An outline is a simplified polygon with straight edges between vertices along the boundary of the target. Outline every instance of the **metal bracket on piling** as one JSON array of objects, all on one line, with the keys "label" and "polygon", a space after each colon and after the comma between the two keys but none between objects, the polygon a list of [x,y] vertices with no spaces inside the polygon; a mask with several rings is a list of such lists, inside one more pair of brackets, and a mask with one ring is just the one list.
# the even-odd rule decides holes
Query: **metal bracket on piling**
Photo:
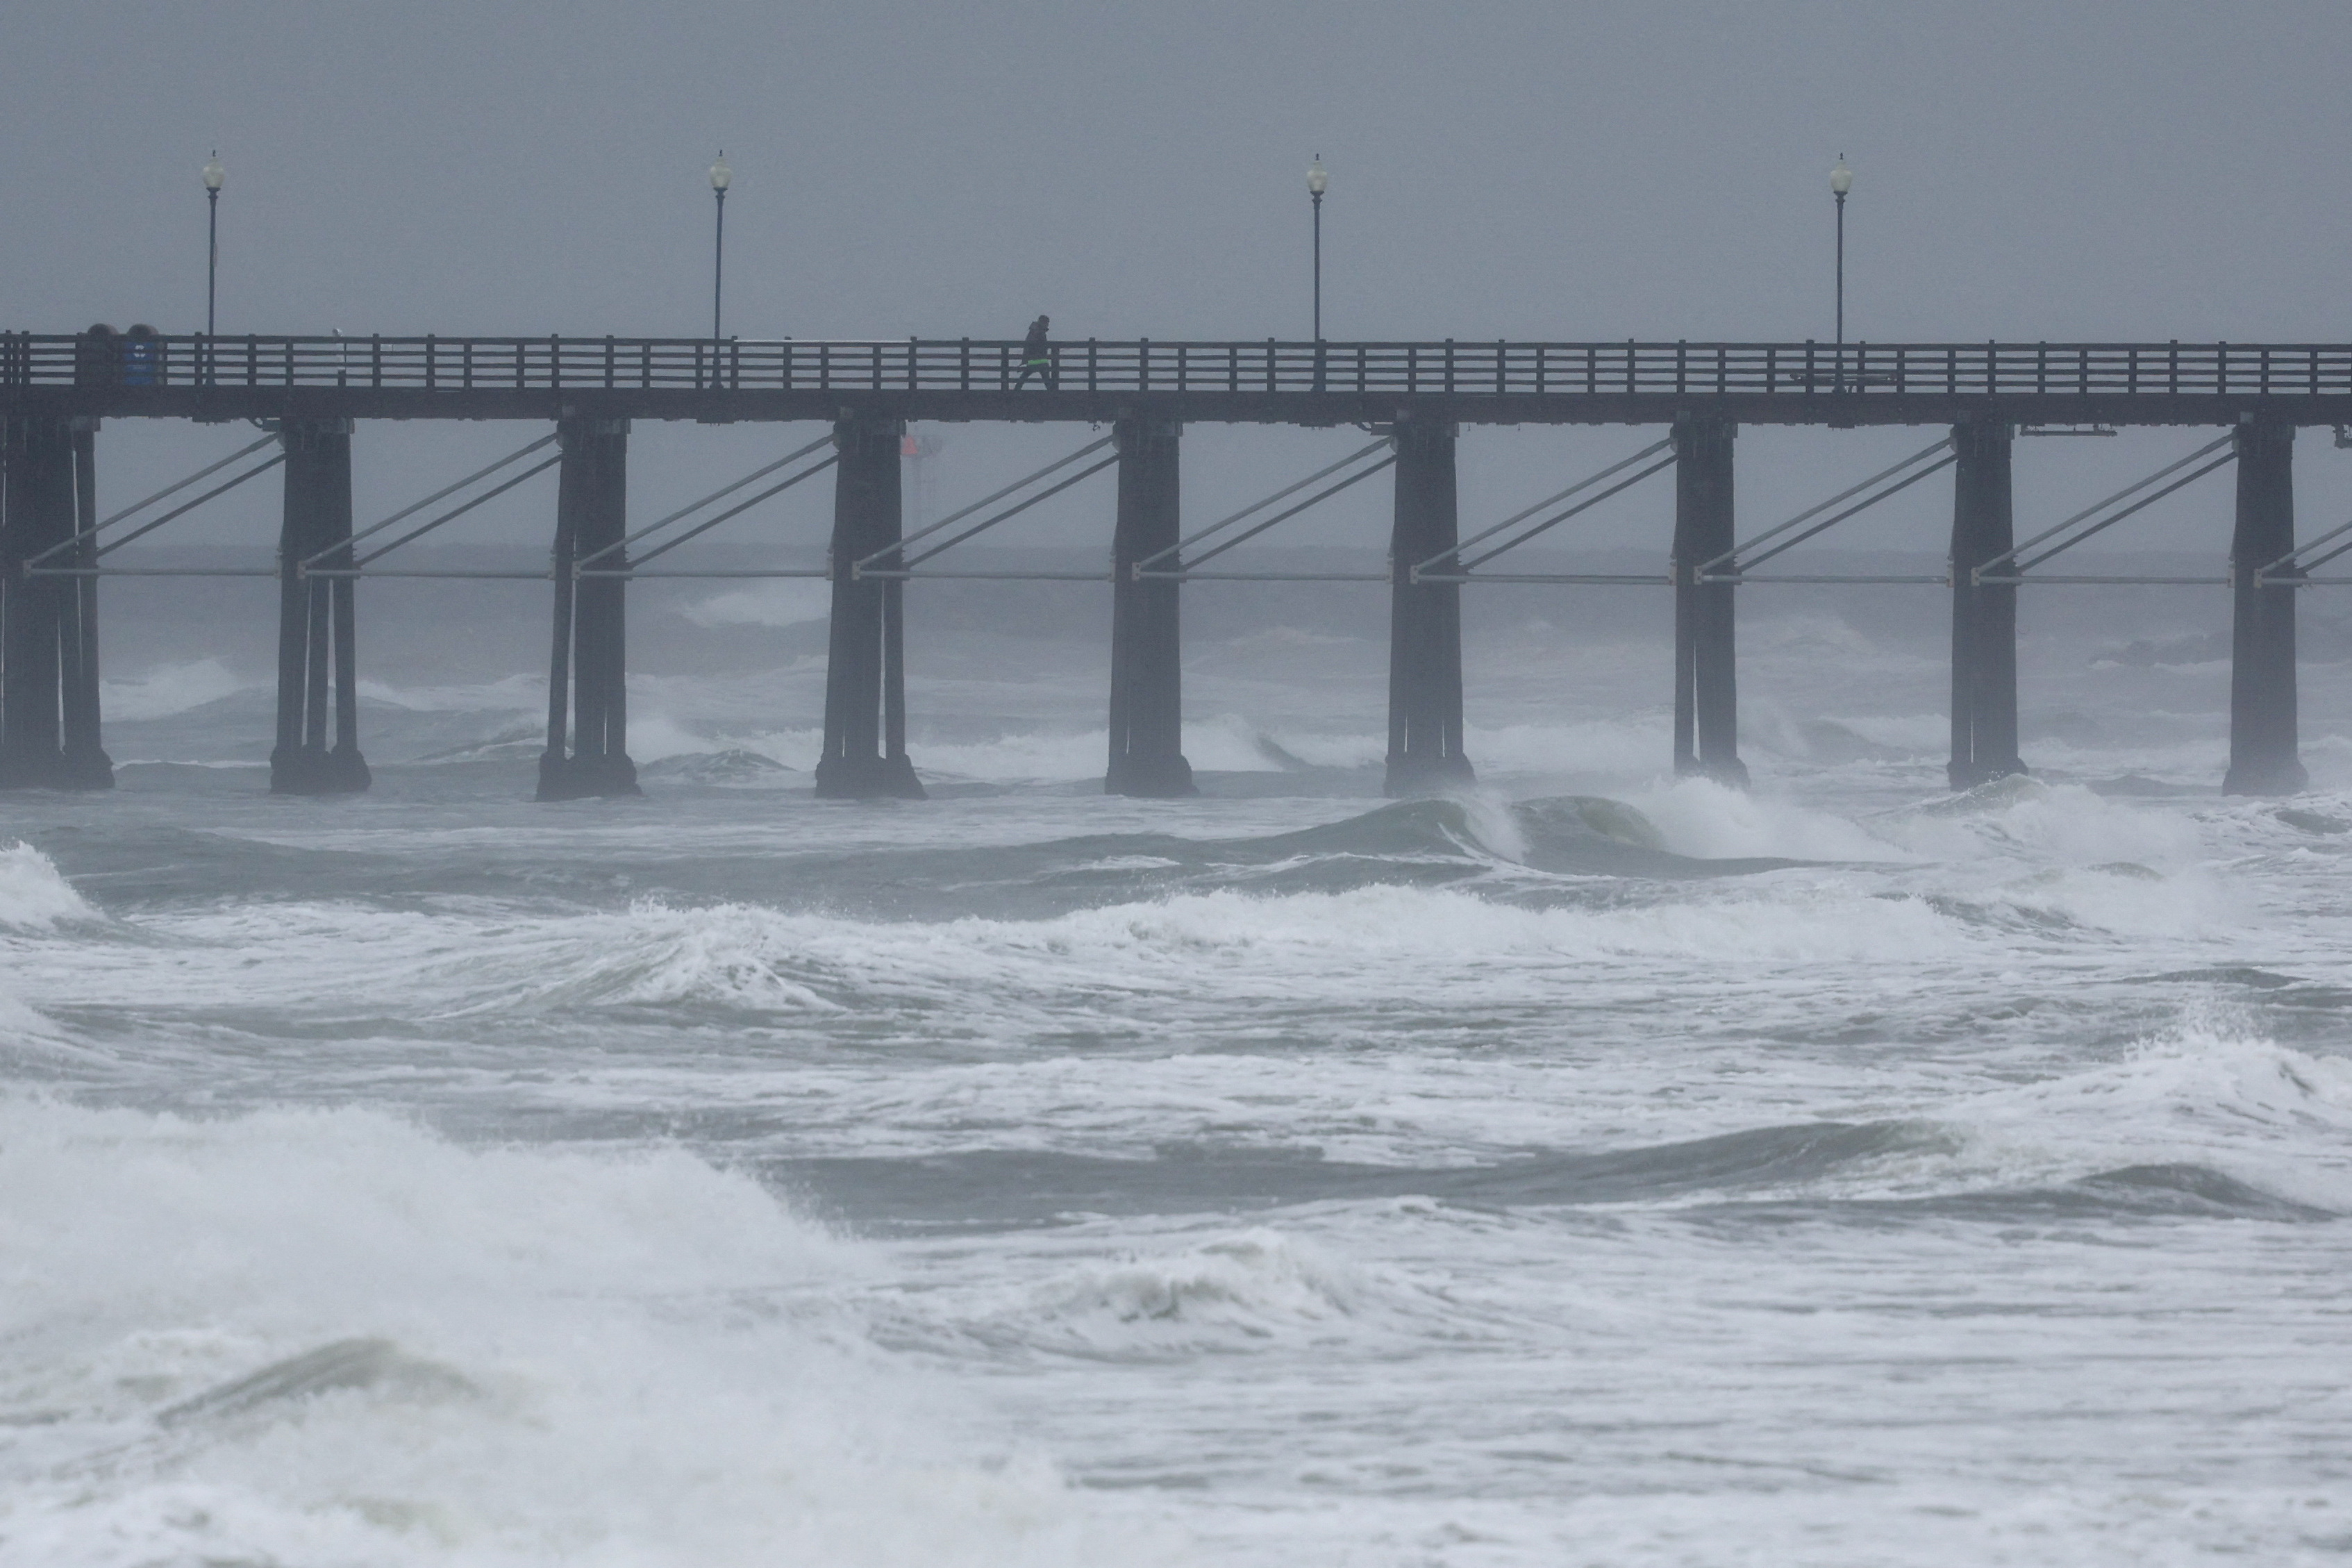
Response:
[{"label": "metal bracket on piling", "polygon": [[[1671,435],[1600,470],[1465,540],[1454,548],[1409,565],[1406,577],[1410,584],[1487,582],[1631,583],[1672,582],[1643,575],[1571,574],[1471,575],[1475,567],[1526,542],[1675,464]],[[1460,552],[1524,521],[1528,518],[1663,451],[1668,453],[1662,460],[1525,530],[1517,536],[1465,561]],[[1428,570],[1449,559],[1456,563],[1453,573],[1436,574]]]},{"label": "metal bracket on piling", "polygon": [[[2201,478],[2237,460],[2235,449],[2102,517],[2100,513],[2225,447],[2233,447],[2234,432],[2218,439],[2136,481],[1971,570],[1971,584],[2166,583],[2170,584],[2206,584],[2216,579],[2168,577],[2158,578],[2099,576],[2029,578],[2025,574],[2044,562],[2077,545]],[[2027,559],[2020,559],[2025,552],[2095,518],[2073,535]],[[2010,562],[2012,570],[2007,574],[1990,574],[1988,569]]]},{"label": "metal bracket on piling", "polygon": [[[126,574],[124,568],[47,567],[41,563],[57,555],[85,543],[98,534],[279,439],[275,430],[256,441],[95,523],[91,528],[60,542],[26,559],[22,569],[26,576],[92,576],[112,574],[157,574],[164,569],[150,569]],[[121,538],[94,551],[93,561],[153,531],[257,476],[280,466],[286,460],[282,451],[171,510],[139,526]],[[253,572],[190,568],[168,570],[173,575],[248,575]]]},{"label": "metal bracket on piling", "polygon": [[[851,579],[904,579],[915,576],[982,576],[1012,580],[1104,580],[1097,574],[988,573],[978,574],[916,573],[913,567],[1015,516],[1118,462],[1117,453],[1027,497],[932,547],[909,556],[905,547],[940,531],[1115,442],[1115,436],[1107,436],[1084,446],[1002,489],[946,516],[898,542],[852,562]],[[898,558],[898,566],[877,569],[874,563],[889,557]]]},{"label": "metal bracket on piling", "polygon": [[[496,461],[371,525],[351,538],[305,557],[296,564],[297,576],[334,578],[394,574],[365,573],[368,563],[447,523],[560,463],[561,455],[545,460],[444,512],[385,545],[354,559],[348,567],[323,567],[318,564],[331,557],[348,553],[356,541],[372,536],[559,439],[557,434],[551,433],[503,456]],[[541,574],[453,572],[405,573],[398,575],[540,577]]]},{"label": "metal bracket on piling", "polygon": [[[1393,434],[1385,434],[1365,447],[1131,564],[1132,581],[1173,580],[1391,581],[1391,574],[1203,574],[1197,571],[1199,564],[1228,551],[1395,464]],[[1181,560],[1182,550],[1240,521],[1377,452],[1386,450],[1388,455],[1276,514],[1256,523],[1200,555],[1191,566],[1171,571],[1150,571],[1156,563],[1174,556]]]},{"label": "metal bracket on piling", "polygon": [[[1864,480],[1696,566],[1692,580],[1700,584],[1759,582],[1851,582],[1948,584],[1946,576],[1788,576],[1759,579],[1748,576],[1753,567],[1874,506],[1958,460],[1950,437],[1945,437]],[[1757,546],[1808,523],[1802,530],[1753,557],[1742,558]],[[1864,498],[1817,521],[1811,521],[1858,495]],[[1932,463],[1926,460],[1939,453],[1944,455]],[[1730,572],[1716,571],[1729,563]]]},{"label": "metal bracket on piling", "polygon": [[[622,551],[640,540],[835,442],[833,433],[828,434],[583,557],[572,565],[574,579],[635,577],[644,564],[838,463],[837,452],[698,523],[619,569],[591,570],[591,563]],[[654,576],[810,576],[824,574],[804,570],[719,573],[660,573]]]}]

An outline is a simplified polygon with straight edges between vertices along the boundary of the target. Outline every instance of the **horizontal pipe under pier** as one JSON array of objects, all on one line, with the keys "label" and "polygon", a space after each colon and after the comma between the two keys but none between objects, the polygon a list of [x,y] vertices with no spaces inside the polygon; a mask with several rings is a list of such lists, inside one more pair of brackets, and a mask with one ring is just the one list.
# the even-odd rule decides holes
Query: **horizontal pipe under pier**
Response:
[{"label": "horizontal pipe under pier", "polygon": [[1706,574],[1698,580],[1705,584],[1819,584],[1949,585],[1952,580],[1948,574]]},{"label": "horizontal pipe under pier", "polygon": [[[1384,573],[1181,572],[1160,572],[1138,571],[1132,574],[1139,581],[1322,582],[1372,582],[1387,584],[1393,581],[1391,574]],[[1435,580],[1423,576],[1423,581]]]},{"label": "horizontal pipe under pier", "polygon": [[414,579],[549,581],[554,574],[547,570],[530,571],[334,568],[308,568],[303,574],[308,577],[336,579]]},{"label": "horizontal pipe under pier", "polygon": [[691,580],[749,579],[826,579],[834,574],[824,568],[802,568],[798,569],[630,570],[618,569],[604,570],[575,569],[573,575],[579,578],[612,577],[627,579],[654,578]]},{"label": "horizontal pipe under pier", "polygon": [[278,569],[269,567],[237,568],[157,567],[79,567],[71,568],[41,567],[27,569],[24,574],[32,577],[54,576],[88,578],[121,576],[221,577],[278,577]]},{"label": "horizontal pipe under pier", "polygon": [[971,570],[967,571],[947,570],[933,571],[863,569],[858,574],[861,579],[906,581],[910,580],[971,580],[1054,582],[1112,582],[1117,580],[1116,574],[1109,572],[1069,572],[1066,573]]},{"label": "horizontal pipe under pier", "polygon": [[1673,586],[1675,579],[1666,574],[1444,574],[1416,572],[1414,581],[1426,584],[1629,585]]},{"label": "horizontal pipe under pier", "polygon": [[2036,573],[2030,575],[1980,575],[1976,580],[1984,584],[2029,585],[2228,585],[2234,580],[2230,575],[2138,575],[2047,574]]}]

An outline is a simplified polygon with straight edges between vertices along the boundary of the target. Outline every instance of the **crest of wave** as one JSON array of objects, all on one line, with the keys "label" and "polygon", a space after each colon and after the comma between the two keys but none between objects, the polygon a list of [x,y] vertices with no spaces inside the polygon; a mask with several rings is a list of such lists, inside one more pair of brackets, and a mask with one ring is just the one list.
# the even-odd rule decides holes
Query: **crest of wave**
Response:
[{"label": "crest of wave", "polygon": [[0,847],[0,930],[34,931],[51,929],[59,921],[91,917],[92,909],[39,850],[21,842]]},{"label": "crest of wave", "polygon": [[[1725,965],[1937,962],[1968,951],[1970,930],[1918,899],[1883,900],[1827,876],[1804,881],[1754,883],[1635,908],[1528,908],[1456,890],[1378,885],[1333,892],[1261,894],[1225,889],[1021,921],[972,917],[927,923],[872,921],[736,903],[685,907],[648,900],[624,910],[528,920],[293,905],[193,922],[184,932],[244,944],[259,961],[225,973],[216,965],[178,964],[164,971],[174,1002],[421,1006],[445,1016],[602,1005],[697,1004],[762,1013],[831,1013],[846,1007],[953,1005],[963,1017],[1082,997],[1090,1006],[1145,996],[1324,998],[1346,1005],[1378,997],[1429,999],[1458,987],[1491,1003],[1546,998],[1588,976],[1572,963],[1629,965],[1640,973],[1698,950]],[[126,982],[110,971],[105,982],[119,997]]]},{"label": "crest of wave", "polygon": [[1899,1162],[1874,1168],[1866,1184],[1898,1191],[2047,1187],[2132,1169],[2160,1168],[2212,1172],[2285,1202],[2341,1214],[2352,1207],[2352,1061],[2303,1051],[2263,1037],[2223,1008],[2192,1007],[2170,1028],[2138,1042],[2116,1060],[2019,1087],[1979,1093],[1925,1111],[1929,1121],[1959,1135],[1958,1148],[1903,1172]]},{"label": "crest of wave", "polygon": [[255,683],[242,679],[216,657],[156,666],[141,675],[126,679],[107,679],[102,682],[101,700],[105,717],[116,722],[133,722],[168,717],[198,708],[247,689]]},{"label": "crest of wave", "polygon": [[754,1183],[672,1151],[620,1155],[526,1150],[467,1151],[374,1113],[275,1111],[215,1122],[0,1101],[0,1280],[14,1322],[0,1356],[0,1419],[19,1435],[0,1461],[0,1560],[57,1567],[189,1562],[558,1564],[1055,1564],[1166,1561],[1150,1523],[1066,1490],[1047,1465],[992,1434],[985,1417],[871,1348],[845,1301],[866,1271],[864,1253],[795,1218]]},{"label": "crest of wave", "polygon": [[1421,1293],[1413,1282],[1364,1270],[1297,1235],[1262,1226],[1237,1231],[1222,1229],[1188,1246],[1055,1264],[1040,1258],[1029,1281],[1015,1286],[993,1285],[963,1300],[949,1295],[909,1305],[892,1331],[915,1340],[976,1342],[994,1349],[1092,1360],[1134,1362],[1360,1337],[1391,1320],[1411,1319]]}]

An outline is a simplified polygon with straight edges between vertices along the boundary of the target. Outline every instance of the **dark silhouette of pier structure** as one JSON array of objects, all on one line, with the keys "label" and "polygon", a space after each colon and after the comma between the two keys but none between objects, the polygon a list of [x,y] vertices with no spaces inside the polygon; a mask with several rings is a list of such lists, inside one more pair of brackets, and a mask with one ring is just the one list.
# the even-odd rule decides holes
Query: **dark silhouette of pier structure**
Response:
[{"label": "dark silhouette of pier structure", "polygon": [[[238,574],[110,565],[111,552],[273,468],[283,473],[278,578],[281,629],[272,789],[299,795],[360,791],[370,783],[357,732],[355,604],[362,579],[404,575],[536,577],[552,584],[549,710],[541,799],[635,794],[626,729],[625,588],[644,576],[829,577],[832,602],[820,796],[920,796],[906,739],[905,584],[926,577],[1045,577],[1107,582],[1113,598],[1107,791],[1148,797],[1192,792],[1181,736],[1180,595],[1186,581],[1348,578],[1388,583],[1391,618],[1387,789],[1406,795],[1465,783],[1462,589],[1492,583],[1608,584],[1668,589],[1674,619],[1675,767],[1739,784],[1735,613],[1738,587],[1762,582],[1907,583],[1948,589],[1952,633],[1950,784],[1960,789],[2019,772],[2015,595],[2021,585],[2208,582],[2232,595],[2230,792],[2270,795],[2303,787],[2296,731],[2295,595],[2351,542],[2352,522],[2296,545],[2291,468],[2297,428],[2352,425],[2352,344],[1971,344],[1068,342],[1053,346],[1050,374],[1025,378],[1018,341],[773,342],[650,339],[120,336],[97,328],[81,334],[0,333],[1,786],[102,789],[113,781],[100,727],[98,586],[116,573]],[[1903,462],[1746,539],[1736,527],[1736,435],[1748,425],[1926,426],[1938,437]],[[1456,511],[1456,432],[1475,423],[1639,426],[1664,435],[1512,518],[1464,539]],[[1107,425],[1109,435],[910,536],[902,528],[900,438],[912,420]],[[2011,447],[2020,430],[2205,426],[2206,443],[2085,511],[2019,542],[2011,501]],[[1181,431],[1210,422],[1361,427],[1370,444],[1241,511],[1187,532],[1180,498]],[[632,529],[625,500],[631,429],[642,421],[816,423],[818,438],[677,511]],[[350,450],[364,420],[508,420],[545,427],[518,451],[379,521],[354,529]],[[2053,557],[2209,474],[2236,467],[2230,569],[2208,579],[2066,575],[2040,570]],[[1825,577],[1759,572],[1779,554],[1948,468],[1954,496],[1948,570],[1940,575]],[[1101,470],[1117,468],[1109,568],[1098,574],[961,573],[925,562]],[[1395,514],[1387,574],[1267,574],[1211,568],[1228,550],[1378,473],[1391,472]],[[1674,469],[1672,555],[1654,574],[1517,574],[1488,563],[1665,468]],[[551,567],[543,573],[409,572],[372,563],[547,468],[559,469]],[[677,545],[829,469],[835,512],[827,566],[702,573],[651,564]],[[101,518],[94,496],[100,422],[132,417],[259,424],[262,438],[131,507]]]}]

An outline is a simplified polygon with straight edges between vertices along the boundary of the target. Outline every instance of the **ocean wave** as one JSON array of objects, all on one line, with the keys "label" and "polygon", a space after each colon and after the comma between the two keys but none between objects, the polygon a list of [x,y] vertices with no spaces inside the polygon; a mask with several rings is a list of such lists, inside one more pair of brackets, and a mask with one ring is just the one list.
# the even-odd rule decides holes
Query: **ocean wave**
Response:
[{"label": "ocean wave", "polygon": [[0,928],[28,931],[51,929],[62,921],[91,918],[95,911],[58,872],[54,863],[36,847],[20,842],[0,847]]},{"label": "ocean wave", "polygon": [[999,1321],[1032,1346],[1069,1353],[1117,1356],[1182,1354],[1234,1341],[1294,1336],[1349,1319],[1365,1307],[1370,1289],[1357,1271],[1310,1242],[1260,1226],[1171,1253],[1143,1254],[1085,1263],[1033,1289],[1014,1313]]},{"label": "ocean wave", "polygon": [[135,722],[178,715],[255,687],[259,683],[241,678],[218,658],[207,658],[185,662],[156,666],[142,675],[128,679],[108,679],[101,680],[101,710],[109,721]]},{"label": "ocean wave", "polygon": [[703,1008],[770,1016],[845,1014],[994,1034],[1042,1026],[1055,1008],[1063,1020],[1129,1030],[1161,1012],[1151,998],[1194,996],[1204,1005],[1368,1008],[1475,1005],[1481,1012],[1559,1001],[1609,969],[1637,978],[1700,952],[1727,980],[1757,966],[1945,962],[1997,940],[1918,897],[1879,898],[1834,876],[1730,887],[1712,881],[1705,897],[1533,902],[1400,879],[1400,861],[1422,852],[1450,879],[1483,864],[1445,841],[1446,812],[1407,810],[1381,829],[1395,837],[1381,854],[1265,840],[1269,878],[1360,852],[1378,875],[1332,891],[1224,886],[1081,908],[1036,919],[865,920],[735,901],[688,904],[648,897],[619,910],[551,913],[458,906],[426,911],[343,903],[253,903],[140,917],[125,933],[152,933],[128,959],[121,943],[65,942],[46,952],[28,1001],[183,1016],[278,1007],[352,1019],[571,1013],[614,1005]]},{"label": "ocean wave", "polygon": [[1097,1563],[1139,1530],[1144,1561],[1165,1560],[1149,1525],[1078,1497],[975,1413],[875,1354],[845,1301],[872,1272],[866,1254],[795,1218],[754,1184],[677,1152],[467,1152],[378,1114],[272,1112],[210,1121],[0,1101],[0,1269],[13,1309],[0,1363],[0,1415],[13,1436],[1,1463],[0,1556],[67,1567],[167,1561],[746,1564],[793,1561],[851,1564]]}]

